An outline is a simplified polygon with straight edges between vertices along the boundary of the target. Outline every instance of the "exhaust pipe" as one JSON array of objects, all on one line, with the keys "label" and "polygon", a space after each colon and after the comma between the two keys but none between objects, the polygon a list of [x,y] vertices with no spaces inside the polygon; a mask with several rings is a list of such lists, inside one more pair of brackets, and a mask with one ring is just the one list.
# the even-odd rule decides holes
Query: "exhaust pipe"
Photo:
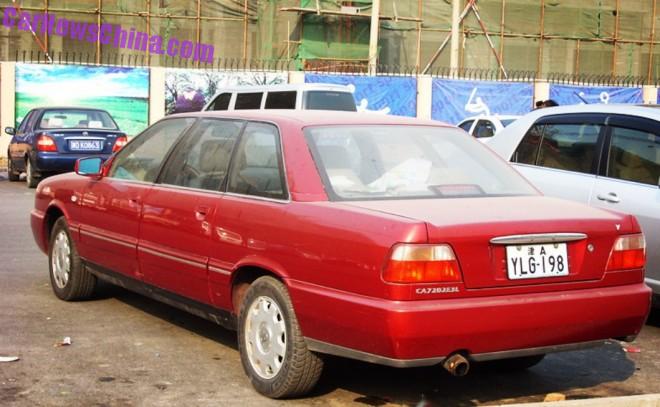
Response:
[{"label": "exhaust pipe", "polygon": [[443,363],[443,367],[451,374],[458,377],[465,376],[469,371],[470,367],[470,363],[465,357],[458,353],[455,353],[447,358]]}]

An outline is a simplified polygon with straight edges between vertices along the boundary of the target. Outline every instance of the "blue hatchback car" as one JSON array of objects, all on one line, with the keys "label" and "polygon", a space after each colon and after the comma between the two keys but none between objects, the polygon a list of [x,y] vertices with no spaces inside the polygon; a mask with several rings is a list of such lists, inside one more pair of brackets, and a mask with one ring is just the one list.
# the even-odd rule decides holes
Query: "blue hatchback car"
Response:
[{"label": "blue hatchback car", "polygon": [[90,156],[97,156],[105,160],[127,143],[127,138],[107,111],[97,109],[70,107],[35,108],[25,116],[17,130],[9,126],[4,132],[12,136],[8,152],[8,175],[10,181],[18,181],[21,172],[26,172],[27,186],[31,188],[36,187],[40,179],[50,175],[73,171],[77,159]]}]

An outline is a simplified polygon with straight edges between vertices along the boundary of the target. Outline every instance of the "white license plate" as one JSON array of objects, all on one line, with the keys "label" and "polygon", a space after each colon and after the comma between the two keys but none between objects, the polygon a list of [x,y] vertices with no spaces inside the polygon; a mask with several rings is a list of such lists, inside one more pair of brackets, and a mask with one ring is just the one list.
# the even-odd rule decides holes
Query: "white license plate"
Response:
[{"label": "white license plate", "polygon": [[101,140],[69,140],[69,149],[73,151],[98,151],[102,150],[103,146]]},{"label": "white license plate", "polygon": [[550,243],[548,244],[526,245],[514,245],[506,247],[507,265],[508,278],[513,280],[539,278],[561,276],[565,276],[569,274],[569,270],[566,243]]}]

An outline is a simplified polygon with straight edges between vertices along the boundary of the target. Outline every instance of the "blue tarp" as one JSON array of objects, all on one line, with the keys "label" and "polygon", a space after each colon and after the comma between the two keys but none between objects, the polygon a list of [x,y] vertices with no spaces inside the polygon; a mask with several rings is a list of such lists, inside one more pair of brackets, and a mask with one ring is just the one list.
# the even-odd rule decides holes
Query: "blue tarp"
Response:
[{"label": "blue tarp", "polygon": [[434,79],[432,94],[432,118],[456,125],[466,117],[484,115],[520,115],[525,114],[532,110],[533,100],[533,85],[529,83],[519,83],[484,81],[451,80],[443,79]]},{"label": "blue tarp", "polygon": [[305,74],[305,83],[327,83],[354,86],[354,95],[359,111],[377,111],[382,113],[403,116],[416,116],[417,104],[417,79],[408,77],[371,76],[333,75]]},{"label": "blue tarp", "polygon": [[588,104],[609,103],[643,103],[643,93],[642,88],[636,87],[632,88],[628,87],[599,87],[589,86],[589,87],[565,85],[558,85],[552,84],[550,87],[550,97],[560,105]]}]

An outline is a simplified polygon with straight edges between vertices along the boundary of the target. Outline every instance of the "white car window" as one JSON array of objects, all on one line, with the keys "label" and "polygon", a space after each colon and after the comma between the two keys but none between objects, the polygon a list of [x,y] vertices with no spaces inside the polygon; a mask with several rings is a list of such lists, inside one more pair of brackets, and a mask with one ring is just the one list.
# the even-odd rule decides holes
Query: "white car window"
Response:
[{"label": "white car window", "polygon": [[539,166],[583,173],[592,173],[594,169],[594,162],[602,126],[591,124],[547,124],[547,125],[534,125],[523,138],[520,144],[511,158],[512,162]]},{"label": "white car window", "polygon": [[473,134],[474,137],[479,138],[488,138],[494,136],[496,130],[494,125],[491,121],[487,120],[479,120],[476,125]]},{"label": "white car window", "polygon": [[545,126],[543,133],[543,138],[537,159],[537,165],[540,166],[584,173],[588,173],[592,172],[601,126],[589,124],[549,124]]},{"label": "white car window", "polygon": [[657,185],[660,177],[660,137],[654,134],[636,130],[619,127],[612,127],[612,132],[611,145],[609,153],[607,173],[609,177],[630,181],[653,185]]},{"label": "white car window", "polygon": [[528,164],[532,165],[536,164],[536,160],[538,153],[538,149],[541,141],[543,130],[543,125],[533,125],[525,135],[521,141],[521,142],[511,158],[511,161],[515,163]]},{"label": "white car window", "polygon": [[469,133],[473,123],[474,123],[474,120],[470,120],[459,124],[458,128],[459,127]]}]

